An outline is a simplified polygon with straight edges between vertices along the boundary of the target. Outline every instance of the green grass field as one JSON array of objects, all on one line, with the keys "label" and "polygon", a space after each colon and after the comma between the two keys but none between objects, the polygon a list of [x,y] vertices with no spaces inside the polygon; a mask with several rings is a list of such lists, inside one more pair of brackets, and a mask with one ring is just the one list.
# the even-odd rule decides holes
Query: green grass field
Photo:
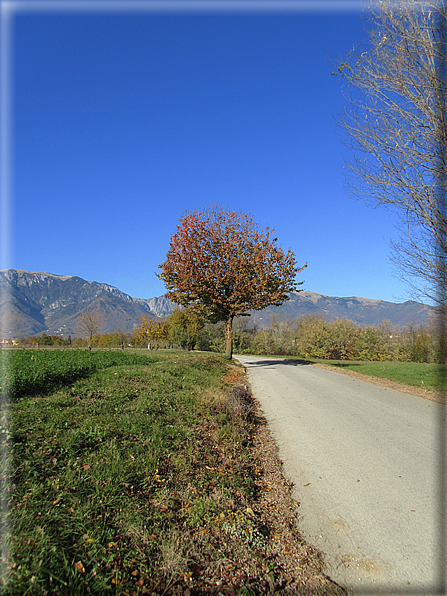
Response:
[{"label": "green grass field", "polygon": [[[2,496],[8,503],[8,515],[2,517],[3,567],[1,594],[12,595],[184,594],[188,588],[199,593],[219,594],[224,586],[239,585],[238,594],[270,593],[271,586],[301,585],[304,580],[294,580],[278,562],[272,544],[279,539],[279,531],[269,526],[249,508],[258,497],[263,473],[252,451],[252,439],[258,429],[250,397],[243,388],[233,389],[223,380],[229,365],[222,356],[210,354],[169,353],[122,355],[112,352],[51,352],[30,350],[4,354],[13,373],[4,386],[13,398],[4,404],[1,425]],[[319,574],[318,566],[309,554],[310,573]]]},{"label": "green grass field", "polygon": [[130,365],[135,364],[146,365],[158,360],[156,356],[147,354],[127,353],[116,351],[99,351],[78,350],[42,349],[40,350],[7,350],[0,353],[1,362],[0,375],[0,391],[6,391],[10,398],[15,398],[26,395],[49,392],[78,379],[87,377],[98,370],[119,365]]},{"label": "green grass field", "polygon": [[357,372],[363,374],[377,377],[425,389],[445,389],[446,386],[447,366],[443,365],[424,363],[396,362],[350,362],[342,361],[340,362],[326,361],[326,363],[336,367]]},{"label": "green grass field", "polygon": [[[113,366],[116,362],[115,353],[105,369],[97,366],[98,354],[83,352],[84,358],[93,357],[88,377],[61,388],[57,391],[19,399],[11,407],[12,428],[10,468],[15,487],[11,515],[12,532],[9,594],[46,593],[100,594],[127,585],[136,588],[153,587],[161,578],[165,587],[181,571],[188,573],[187,559],[178,562],[177,541],[182,542],[182,549],[191,548],[190,558],[194,559],[194,547],[189,531],[206,531],[214,518],[224,512],[229,495],[241,501],[248,498],[253,488],[249,474],[228,474],[228,480],[217,483],[214,468],[219,465],[219,436],[233,435],[230,412],[221,412],[219,428],[207,419],[207,407],[196,392],[213,386],[218,389],[225,365],[221,358],[212,356],[199,360],[186,356],[155,360],[146,356],[146,364]],[[48,352],[15,354],[22,363],[25,356],[40,359],[37,370],[49,365]],[[217,441],[205,441],[200,427],[209,423]],[[69,353],[51,352],[52,360],[60,356],[59,373]],[[217,487],[212,498],[207,489],[211,485]],[[241,449],[236,440],[233,450]],[[99,353],[104,360],[108,353]],[[50,378],[53,387],[54,373]]]},{"label": "green grass field", "polygon": [[301,360],[291,356],[281,356],[274,355],[270,356],[261,356],[264,358],[298,360],[309,364],[318,363],[381,378],[426,389],[447,390],[447,365],[423,363],[380,361],[342,361],[314,359]]}]

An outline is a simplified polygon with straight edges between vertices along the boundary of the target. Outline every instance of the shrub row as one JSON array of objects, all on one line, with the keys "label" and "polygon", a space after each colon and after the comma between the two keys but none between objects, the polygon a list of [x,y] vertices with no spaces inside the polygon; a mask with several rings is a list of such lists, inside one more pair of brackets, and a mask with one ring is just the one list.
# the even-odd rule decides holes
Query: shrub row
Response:
[{"label": "shrub row", "polygon": [[[339,319],[329,322],[318,316],[311,315],[288,321],[282,321],[273,317],[268,328],[259,328],[247,318],[234,321],[234,353],[288,355],[304,358],[312,358],[338,360],[435,362],[445,362],[445,351],[440,348],[439,336],[435,327],[416,327],[412,325],[402,329],[395,327],[386,321],[377,326],[361,327],[349,320]],[[203,350],[224,351],[224,343],[223,330],[217,325],[207,325],[200,333],[196,347]]]}]

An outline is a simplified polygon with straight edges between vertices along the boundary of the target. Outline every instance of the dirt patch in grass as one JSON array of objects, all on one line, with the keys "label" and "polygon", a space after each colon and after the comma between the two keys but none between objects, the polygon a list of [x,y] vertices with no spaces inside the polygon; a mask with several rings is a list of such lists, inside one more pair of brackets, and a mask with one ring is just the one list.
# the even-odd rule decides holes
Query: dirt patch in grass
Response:
[{"label": "dirt patch in grass", "polygon": [[421,388],[397,382],[391,380],[373,376],[360,373],[346,369],[341,369],[337,367],[328,365],[321,363],[313,363],[313,365],[321,368],[342,374],[361,380],[372,383],[377,385],[424,398],[434,402],[445,404],[447,403],[447,392]]}]

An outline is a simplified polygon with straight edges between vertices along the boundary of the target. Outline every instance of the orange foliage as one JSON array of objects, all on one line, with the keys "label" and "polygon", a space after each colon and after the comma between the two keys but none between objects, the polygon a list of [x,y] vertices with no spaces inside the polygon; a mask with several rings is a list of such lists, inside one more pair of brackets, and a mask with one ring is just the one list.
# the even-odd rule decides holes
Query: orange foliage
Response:
[{"label": "orange foliage", "polygon": [[232,338],[232,321],[235,316],[246,314],[251,310],[260,310],[271,305],[279,305],[287,299],[290,292],[297,289],[296,275],[305,268],[296,266],[295,256],[291,250],[286,253],[277,244],[277,239],[272,237],[274,230],[260,230],[249,215],[226,210],[212,208],[185,214],[181,219],[176,232],[171,238],[166,260],[160,265],[161,273],[157,275],[164,281],[167,289],[166,297],[178,304],[192,308],[212,322],[225,321],[227,344]]}]

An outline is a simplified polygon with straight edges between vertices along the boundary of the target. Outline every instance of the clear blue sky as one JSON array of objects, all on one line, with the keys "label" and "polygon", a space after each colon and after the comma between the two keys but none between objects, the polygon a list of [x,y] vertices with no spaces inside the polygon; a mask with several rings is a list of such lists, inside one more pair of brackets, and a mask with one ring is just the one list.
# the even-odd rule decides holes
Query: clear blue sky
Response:
[{"label": "clear blue sky", "polygon": [[99,13],[76,11],[21,11],[12,18],[12,107],[11,243],[9,259],[1,266],[82,277],[87,280],[109,283],[134,297],[147,298],[164,294],[164,284],[155,276],[182,213],[216,203],[238,211],[249,212],[261,227],[274,227],[281,245],[294,251],[299,263],[309,265],[301,275],[304,289],[335,296],[357,296],[395,301],[407,300],[406,287],[393,274],[388,241],[396,235],[392,213],[372,209],[349,197],[344,185],[344,161],[349,155],[336,120],[344,105],[341,80],[331,75],[335,65],[356,44],[365,39],[360,10],[329,10],[228,12],[213,10],[211,0],[207,11],[158,12],[141,10],[115,12],[112,7]]}]

